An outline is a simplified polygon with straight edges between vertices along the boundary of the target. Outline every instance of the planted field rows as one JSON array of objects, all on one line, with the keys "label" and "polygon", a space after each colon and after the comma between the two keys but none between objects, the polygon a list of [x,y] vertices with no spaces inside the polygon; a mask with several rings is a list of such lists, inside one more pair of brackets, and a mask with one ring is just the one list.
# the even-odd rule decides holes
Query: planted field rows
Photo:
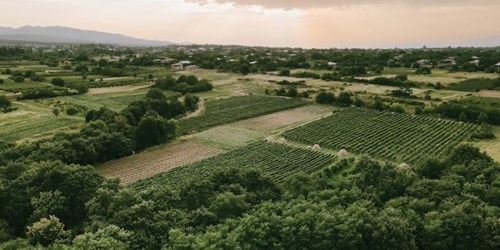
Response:
[{"label": "planted field rows", "polygon": [[306,144],[319,144],[320,146],[337,150],[343,149],[386,159],[397,162],[415,163],[426,158],[443,156],[452,147],[469,137],[471,133],[477,129],[476,125],[428,117],[377,111],[368,109],[354,108],[349,108],[333,115],[286,132],[283,136],[288,139]]},{"label": "planted field rows", "polygon": [[218,154],[223,152],[222,150],[192,141],[187,141],[168,145],[162,148],[155,149],[131,156],[108,162],[97,166],[96,169],[98,173],[109,178],[119,178],[123,184],[129,184],[141,179],[153,176],[155,175],[186,164],[192,163]]},{"label": "planted field rows", "polygon": [[174,187],[193,179],[201,179],[217,171],[227,168],[235,167],[238,168],[252,168],[260,170],[265,175],[276,181],[280,181],[290,176],[298,173],[309,172],[315,169],[323,166],[329,163],[333,160],[332,156],[318,152],[294,147],[282,144],[261,142],[257,142],[205,160],[192,164],[174,169],[170,171],[137,182],[131,185],[134,189],[140,189],[153,187],[159,185],[166,185]]},{"label": "planted field rows", "polygon": [[301,99],[292,99],[276,97],[260,96],[254,96],[243,96],[211,101],[206,103],[206,109],[201,115],[182,120],[179,121],[179,134],[185,134],[202,130],[219,125],[237,121],[254,117],[301,106],[307,104],[308,102]]}]

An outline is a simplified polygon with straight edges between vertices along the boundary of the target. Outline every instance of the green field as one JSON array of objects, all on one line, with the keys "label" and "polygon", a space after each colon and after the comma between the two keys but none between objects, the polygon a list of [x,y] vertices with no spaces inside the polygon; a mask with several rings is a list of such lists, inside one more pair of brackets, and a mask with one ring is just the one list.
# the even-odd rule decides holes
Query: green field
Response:
[{"label": "green field", "polygon": [[179,121],[179,134],[185,134],[232,122],[233,122],[279,111],[306,105],[308,102],[302,99],[292,99],[276,97],[260,96],[251,95],[249,96],[231,97],[231,98],[215,100],[205,103],[205,110],[200,116],[196,116],[191,118]]},{"label": "green field", "polygon": [[398,162],[414,163],[425,158],[436,158],[443,157],[445,153],[459,143],[468,138],[477,127],[476,125],[428,117],[386,112],[357,108],[349,108],[328,117],[285,132],[284,137],[290,140],[312,145],[317,144],[323,147],[338,150],[342,149]]},{"label": "green field", "polygon": [[288,177],[298,173],[310,172],[333,161],[333,156],[310,150],[275,143],[257,142],[241,148],[192,164],[177,168],[167,172],[159,174],[153,177],[141,180],[131,185],[132,188],[139,190],[154,187],[158,185],[166,185],[174,187],[193,179],[201,178],[228,167],[245,168],[245,169],[254,168],[260,170],[265,175],[276,181],[281,181]]},{"label": "green field", "polygon": [[73,118],[49,116],[43,116],[33,117],[33,114],[28,114],[26,115],[17,117],[0,122],[0,140],[13,141],[24,139],[30,140],[39,137],[60,131],[64,128],[71,129],[79,128],[82,123],[83,125],[83,120],[77,117]]}]

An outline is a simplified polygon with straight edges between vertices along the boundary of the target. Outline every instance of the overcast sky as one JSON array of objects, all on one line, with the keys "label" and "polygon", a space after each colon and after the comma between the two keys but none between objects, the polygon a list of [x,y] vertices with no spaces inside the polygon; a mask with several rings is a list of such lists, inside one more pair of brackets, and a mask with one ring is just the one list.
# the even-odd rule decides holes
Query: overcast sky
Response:
[{"label": "overcast sky", "polygon": [[306,0],[285,0],[281,1],[265,0],[0,0],[0,26],[18,27],[26,25],[43,26],[64,26],[123,34],[141,38],[195,43],[256,45],[271,46],[330,47],[390,47],[406,45],[434,44],[455,45],[463,41],[500,36],[500,0]]}]

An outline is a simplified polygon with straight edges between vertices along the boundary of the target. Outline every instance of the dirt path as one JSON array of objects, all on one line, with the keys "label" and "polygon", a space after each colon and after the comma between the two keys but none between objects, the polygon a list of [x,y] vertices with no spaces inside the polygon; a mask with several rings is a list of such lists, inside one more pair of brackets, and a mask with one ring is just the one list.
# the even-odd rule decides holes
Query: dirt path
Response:
[{"label": "dirt path", "polygon": [[500,91],[498,90],[483,90],[476,94],[479,96],[483,97],[487,97],[500,98]]},{"label": "dirt path", "polygon": [[101,94],[119,92],[123,92],[132,91],[144,88],[151,86],[151,84],[147,84],[141,85],[143,84],[139,85],[129,85],[112,87],[94,88],[89,89],[88,94]]}]

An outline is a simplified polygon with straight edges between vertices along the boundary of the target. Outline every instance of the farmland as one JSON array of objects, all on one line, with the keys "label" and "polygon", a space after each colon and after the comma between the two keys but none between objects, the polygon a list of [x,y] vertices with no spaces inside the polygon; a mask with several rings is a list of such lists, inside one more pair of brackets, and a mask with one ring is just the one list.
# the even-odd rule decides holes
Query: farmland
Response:
[{"label": "farmland", "polygon": [[451,148],[469,137],[472,132],[477,129],[475,125],[433,118],[377,111],[366,109],[350,108],[328,117],[297,128],[284,133],[284,138],[310,145],[315,144],[325,147],[338,150],[342,149],[398,162],[414,163],[427,158],[444,156]]},{"label": "farmland", "polygon": [[200,161],[196,163],[173,169],[173,170],[137,182],[131,185],[131,187],[138,190],[146,188],[152,188],[165,185],[172,187],[188,181],[192,179],[201,179],[225,168],[232,167],[245,169],[252,168],[258,169],[265,175],[276,181],[281,181],[294,174],[310,172],[333,161],[333,157],[322,153],[275,143],[257,142],[205,160]]},{"label": "farmland", "polygon": [[160,173],[170,170],[174,168],[213,156],[222,152],[222,150],[192,141],[188,141],[184,142],[177,142],[161,148],[149,150],[140,154],[127,157],[105,163],[97,166],[97,172],[109,178],[119,178],[123,184],[129,184],[138,180],[153,176]]},{"label": "farmland", "polygon": [[305,105],[309,102],[299,99],[291,99],[275,97],[257,96],[250,95],[252,96],[230,97],[232,98],[214,100],[205,104],[205,110],[201,115],[182,120],[179,121],[180,134],[185,134],[201,130],[223,124],[237,121],[271,113]]}]

